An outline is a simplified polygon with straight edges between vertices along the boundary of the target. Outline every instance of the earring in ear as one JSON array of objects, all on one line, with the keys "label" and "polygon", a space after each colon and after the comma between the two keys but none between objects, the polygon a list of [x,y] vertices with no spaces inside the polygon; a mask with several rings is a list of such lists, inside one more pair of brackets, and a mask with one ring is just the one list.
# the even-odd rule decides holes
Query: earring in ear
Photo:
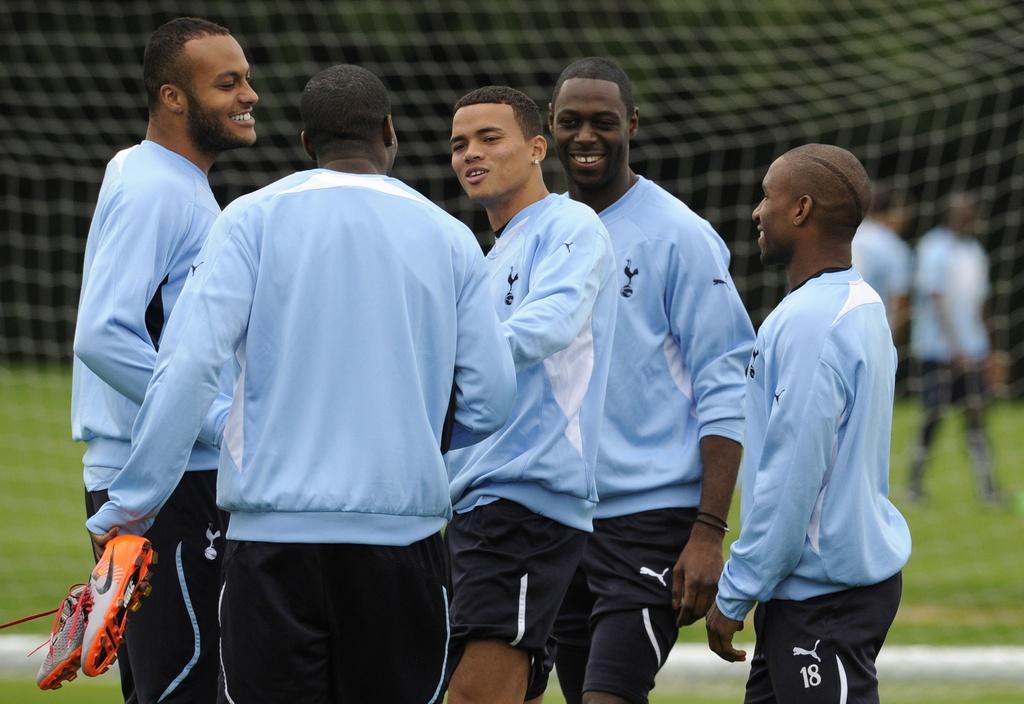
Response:
[{"label": "earring in ear", "polygon": [[533,165],[539,165],[540,163],[541,162],[537,159],[534,159],[532,162]]}]

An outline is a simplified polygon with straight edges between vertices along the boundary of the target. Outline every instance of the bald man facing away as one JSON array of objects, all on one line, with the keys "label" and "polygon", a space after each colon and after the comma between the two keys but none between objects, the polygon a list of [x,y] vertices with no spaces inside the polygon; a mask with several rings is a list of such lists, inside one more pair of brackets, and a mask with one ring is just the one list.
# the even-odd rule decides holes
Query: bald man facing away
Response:
[{"label": "bald man facing away", "polygon": [[890,439],[896,356],[882,300],[851,265],[851,240],[870,203],[870,183],[864,168],[852,153],[834,146],[811,144],[789,151],[771,165],[763,182],[764,197],[753,213],[763,263],[785,265],[791,291],[760,327],[747,372],[745,454],[740,472],[742,532],[720,577],[718,595],[706,621],[710,648],[727,661],[745,660],[746,653],[734,648],[731,640],[754,604],[756,643],[744,700],[748,704],[842,702],[879,702],[875,660],[897,611],[901,592],[901,571],[912,549],[907,523],[888,499]]}]

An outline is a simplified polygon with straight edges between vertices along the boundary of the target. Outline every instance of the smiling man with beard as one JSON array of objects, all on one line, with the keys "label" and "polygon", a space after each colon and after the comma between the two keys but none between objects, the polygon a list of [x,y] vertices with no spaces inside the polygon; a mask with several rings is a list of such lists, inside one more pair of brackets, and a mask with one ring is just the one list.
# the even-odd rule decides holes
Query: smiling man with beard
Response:
[{"label": "smiling man with beard", "polygon": [[[249,67],[242,49],[226,28],[198,18],[178,18],[159,27],[145,49],[143,76],[148,97],[149,119],[145,140],[116,154],[107,167],[88,237],[74,347],[72,423],[73,439],[87,443],[83,464],[87,511],[91,517],[107,499],[107,491],[129,456],[132,427],[150,381],[165,325],[188,275],[204,264],[195,260],[220,209],[209,186],[207,173],[222,151],[251,145],[257,140],[252,110],[259,98],[249,83]],[[223,391],[210,408],[203,429],[191,452],[184,477],[146,536],[167,562],[152,576],[153,597],[128,620],[128,636],[118,654],[125,700],[211,702],[217,698],[217,604],[225,524],[215,504],[216,467],[223,427],[231,400],[226,378]]]},{"label": "smiling man with beard", "polygon": [[553,92],[548,124],[569,183],[569,196],[594,208],[609,231],[616,258],[617,318],[597,465],[598,504],[591,536],[556,623],[558,677],[567,701],[610,704],[645,702],[677,636],[678,626],[702,618],[712,603],[723,562],[722,542],[741,451],[743,381],[754,333],[729,274],[729,251],[710,224],[657,184],[631,171],[628,148],[640,124],[631,84],[623,69],[607,58],[591,57],[574,62],[561,73]]}]

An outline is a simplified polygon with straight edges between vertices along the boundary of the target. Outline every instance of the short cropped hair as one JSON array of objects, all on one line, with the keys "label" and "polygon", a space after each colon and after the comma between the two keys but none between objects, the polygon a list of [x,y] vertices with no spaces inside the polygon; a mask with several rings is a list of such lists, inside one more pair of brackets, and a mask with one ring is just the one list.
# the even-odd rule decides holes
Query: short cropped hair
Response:
[{"label": "short cropped hair", "polygon": [[635,104],[631,82],[627,75],[618,63],[611,59],[603,57],[587,57],[576,61],[565,68],[559,76],[554,87],[551,100],[552,108],[555,104],[562,87],[567,80],[578,78],[601,80],[615,83],[619,88],[620,97],[626,109],[627,116],[631,115],[635,108]]},{"label": "short cropped hair", "polygon": [[143,62],[143,79],[147,95],[148,106],[151,114],[159,104],[159,93],[161,86],[171,83],[187,88],[191,87],[190,68],[184,54],[184,46],[188,41],[209,36],[230,35],[230,31],[222,26],[204,19],[193,17],[179,17],[163,24],[153,32],[145,48]]},{"label": "short cropped hair", "polygon": [[844,239],[851,239],[871,206],[871,182],[866,170],[854,154],[840,147],[822,144],[807,144],[789,151],[782,157],[795,165],[791,172],[794,187],[802,194],[811,195],[820,211],[823,223],[830,233]]},{"label": "short cropped hair", "polygon": [[524,93],[508,86],[486,86],[471,91],[458,100],[453,107],[453,114],[463,107],[480,104],[503,104],[511,106],[516,121],[525,139],[530,139],[543,133],[544,128],[539,107],[534,100]]},{"label": "short cropped hair", "polygon": [[319,153],[326,144],[337,141],[349,141],[373,143],[381,137],[383,123],[391,112],[390,98],[387,89],[379,78],[367,69],[351,64],[341,64],[324,69],[312,77],[305,86],[300,101],[300,112],[306,136],[313,148]]}]

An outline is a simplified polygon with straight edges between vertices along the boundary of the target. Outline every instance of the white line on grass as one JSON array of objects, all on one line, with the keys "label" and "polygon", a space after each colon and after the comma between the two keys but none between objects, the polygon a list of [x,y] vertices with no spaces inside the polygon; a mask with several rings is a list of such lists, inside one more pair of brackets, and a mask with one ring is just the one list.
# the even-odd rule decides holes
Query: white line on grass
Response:
[{"label": "white line on grass", "polygon": [[[879,656],[877,665],[880,679],[908,681],[944,681],[985,680],[991,682],[1024,682],[1024,646],[966,646],[885,646]],[[687,683],[696,680],[744,679],[750,666],[746,663],[726,663],[700,644],[677,644],[672,648],[667,662],[658,678],[659,691],[681,690]],[[0,678],[35,675],[45,653],[45,647],[30,657],[25,656],[47,636],[0,636]],[[739,644],[738,648],[748,650],[748,660],[754,650],[752,644]]]}]

